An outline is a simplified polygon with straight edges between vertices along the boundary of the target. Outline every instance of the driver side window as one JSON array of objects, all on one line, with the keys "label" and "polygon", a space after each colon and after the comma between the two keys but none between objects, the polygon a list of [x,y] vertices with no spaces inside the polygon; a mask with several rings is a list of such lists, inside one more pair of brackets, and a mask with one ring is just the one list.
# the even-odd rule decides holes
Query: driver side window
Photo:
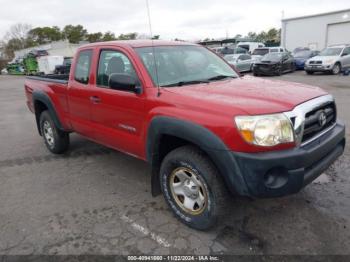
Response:
[{"label": "driver side window", "polygon": [[96,85],[100,87],[109,88],[109,79],[111,75],[116,73],[119,74],[127,74],[131,76],[136,77],[136,73],[132,64],[128,57],[122,53],[118,51],[112,50],[104,50],[100,52],[100,53]]}]

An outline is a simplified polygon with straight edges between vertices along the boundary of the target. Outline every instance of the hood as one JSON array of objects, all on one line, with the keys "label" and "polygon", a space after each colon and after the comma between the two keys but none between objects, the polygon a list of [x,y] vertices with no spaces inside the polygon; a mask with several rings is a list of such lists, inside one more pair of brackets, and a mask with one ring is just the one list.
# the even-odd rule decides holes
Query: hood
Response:
[{"label": "hood", "polygon": [[[237,114],[249,114],[253,115],[260,114],[266,114],[290,111],[296,106],[311,99],[328,94],[324,91],[317,87],[291,82],[269,80],[248,76],[241,78],[212,82],[205,84],[191,85],[179,87],[166,88],[165,90],[182,97],[176,100],[186,105],[196,106],[207,109],[216,111],[221,114],[231,114],[234,112]],[[198,103],[195,102],[197,99]]]},{"label": "hood", "polygon": [[313,57],[307,60],[311,61],[315,61],[313,60],[317,61],[315,60],[321,61],[334,60],[339,58],[339,56],[317,56]]},{"label": "hood", "polygon": [[294,57],[294,60],[297,62],[304,62],[309,59],[313,59],[312,58],[304,57]]}]

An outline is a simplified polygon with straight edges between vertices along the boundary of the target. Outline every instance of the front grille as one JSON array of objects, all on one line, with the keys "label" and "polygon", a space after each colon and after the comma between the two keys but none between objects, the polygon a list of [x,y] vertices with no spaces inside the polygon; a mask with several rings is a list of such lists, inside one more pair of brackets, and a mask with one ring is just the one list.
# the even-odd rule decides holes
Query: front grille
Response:
[{"label": "front grille", "polygon": [[313,61],[313,60],[308,63],[310,64],[322,64],[322,61]]},{"label": "front grille", "polygon": [[304,131],[302,139],[302,142],[308,141],[326,129],[332,126],[336,121],[336,107],[334,102],[329,102],[325,104],[322,104],[324,105],[318,107],[307,113],[306,112],[305,118]]}]

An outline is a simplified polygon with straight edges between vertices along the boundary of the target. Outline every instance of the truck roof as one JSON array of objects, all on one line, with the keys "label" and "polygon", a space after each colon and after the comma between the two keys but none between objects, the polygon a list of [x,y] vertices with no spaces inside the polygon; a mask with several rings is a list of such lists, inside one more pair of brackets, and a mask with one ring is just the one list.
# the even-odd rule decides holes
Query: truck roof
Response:
[{"label": "truck roof", "polygon": [[179,41],[175,41],[155,40],[120,40],[118,41],[99,42],[95,43],[87,44],[80,47],[80,48],[91,47],[99,46],[103,45],[128,46],[134,48],[141,47],[162,46],[166,46],[191,45],[195,46],[196,44],[188,42]]}]

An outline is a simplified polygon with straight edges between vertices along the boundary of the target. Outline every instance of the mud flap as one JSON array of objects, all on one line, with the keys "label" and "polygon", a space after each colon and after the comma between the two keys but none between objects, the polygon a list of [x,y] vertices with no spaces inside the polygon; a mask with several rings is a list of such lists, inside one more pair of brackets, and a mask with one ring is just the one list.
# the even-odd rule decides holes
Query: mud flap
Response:
[{"label": "mud flap", "polygon": [[161,194],[161,190],[159,176],[160,169],[155,167],[152,167],[151,188],[151,192],[153,197],[155,197]]}]

